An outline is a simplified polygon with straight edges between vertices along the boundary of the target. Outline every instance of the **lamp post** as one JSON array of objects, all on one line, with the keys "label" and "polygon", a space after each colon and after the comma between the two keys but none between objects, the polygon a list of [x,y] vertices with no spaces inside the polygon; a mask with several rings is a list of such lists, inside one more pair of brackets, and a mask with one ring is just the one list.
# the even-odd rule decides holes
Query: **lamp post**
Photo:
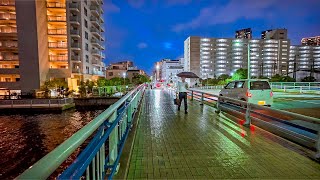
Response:
[{"label": "lamp post", "polygon": [[126,73],[124,71],[123,75],[124,81],[124,86],[125,84]]}]

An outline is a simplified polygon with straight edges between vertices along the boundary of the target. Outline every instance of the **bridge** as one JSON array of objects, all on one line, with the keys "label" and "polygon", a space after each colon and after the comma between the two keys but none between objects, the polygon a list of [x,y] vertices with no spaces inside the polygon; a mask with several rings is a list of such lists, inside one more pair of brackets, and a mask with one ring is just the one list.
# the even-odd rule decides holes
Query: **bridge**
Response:
[{"label": "bridge", "polygon": [[[237,103],[244,105],[245,102],[227,98],[221,99],[217,95],[195,91],[189,92],[189,113],[179,112],[173,102],[174,93],[168,90],[157,89],[153,90],[147,89],[143,86],[139,86],[114,104],[67,140],[20,175],[17,179],[45,179],[51,176],[60,179],[103,179],[108,178],[147,179],[204,179],[239,178],[243,179],[254,178],[281,178],[320,179],[319,148],[319,119],[279,110],[250,104],[244,106],[235,105]],[[235,103],[227,103],[226,100],[230,101]]]}]

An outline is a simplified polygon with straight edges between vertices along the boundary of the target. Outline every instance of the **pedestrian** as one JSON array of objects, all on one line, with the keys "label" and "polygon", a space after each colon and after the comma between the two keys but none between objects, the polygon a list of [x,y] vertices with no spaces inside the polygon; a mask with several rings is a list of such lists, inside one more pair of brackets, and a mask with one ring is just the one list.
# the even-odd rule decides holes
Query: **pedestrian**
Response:
[{"label": "pedestrian", "polygon": [[186,81],[185,83],[185,77],[181,77],[182,82],[178,82],[177,85],[177,94],[179,98],[180,103],[178,105],[178,111],[180,111],[180,106],[181,108],[182,99],[184,102],[184,106],[185,114],[189,113],[187,111],[188,106],[187,108],[187,93],[188,85]]}]

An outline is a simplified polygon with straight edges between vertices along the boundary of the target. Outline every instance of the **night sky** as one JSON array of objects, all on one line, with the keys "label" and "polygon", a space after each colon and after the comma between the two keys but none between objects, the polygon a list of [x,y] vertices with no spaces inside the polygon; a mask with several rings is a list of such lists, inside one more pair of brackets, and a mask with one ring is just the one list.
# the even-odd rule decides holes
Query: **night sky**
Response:
[{"label": "night sky", "polygon": [[261,31],[274,28],[287,28],[289,38],[294,45],[300,44],[301,37],[306,37],[320,35],[320,15],[319,10],[320,4],[320,0],[112,0],[104,0],[106,39],[106,63],[115,62],[121,60],[133,60],[138,67],[150,73],[154,67],[154,62],[167,58],[175,59],[183,57],[183,42],[189,36],[222,37],[230,38],[234,36],[235,30],[245,28],[251,27],[253,32],[253,38],[260,38]]}]

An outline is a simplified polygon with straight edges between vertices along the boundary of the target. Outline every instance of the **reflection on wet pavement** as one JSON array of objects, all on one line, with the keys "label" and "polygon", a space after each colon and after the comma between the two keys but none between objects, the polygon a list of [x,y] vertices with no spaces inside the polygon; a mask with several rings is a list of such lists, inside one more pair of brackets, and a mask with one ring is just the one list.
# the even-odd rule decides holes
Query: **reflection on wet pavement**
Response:
[{"label": "reflection on wet pavement", "polygon": [[244,128],[241,124],[230,120],[222,115],[217,116],[214,111],[215,109],[207,105],[201,106],[195,101],[189,102],[189,114],[186,114],[182,111],[178,112],[176,107],[173,103],[173,96],[169,92],[161,90],[147,90],[143,104],[132,155],[128,174],[128,178],[146,178],[150,179],[177,178],[183,179],[190,178],[196,179],[229,178],[240,178],[244,179],[253,178],[296,178],[301,179],[316,178],[320,178],[320,164],[284,147],[271,139],[280,139],[270,133],[266,133],[272,138],[267,138],[262,134],[262,130],[253,126],[250,128]]}]

